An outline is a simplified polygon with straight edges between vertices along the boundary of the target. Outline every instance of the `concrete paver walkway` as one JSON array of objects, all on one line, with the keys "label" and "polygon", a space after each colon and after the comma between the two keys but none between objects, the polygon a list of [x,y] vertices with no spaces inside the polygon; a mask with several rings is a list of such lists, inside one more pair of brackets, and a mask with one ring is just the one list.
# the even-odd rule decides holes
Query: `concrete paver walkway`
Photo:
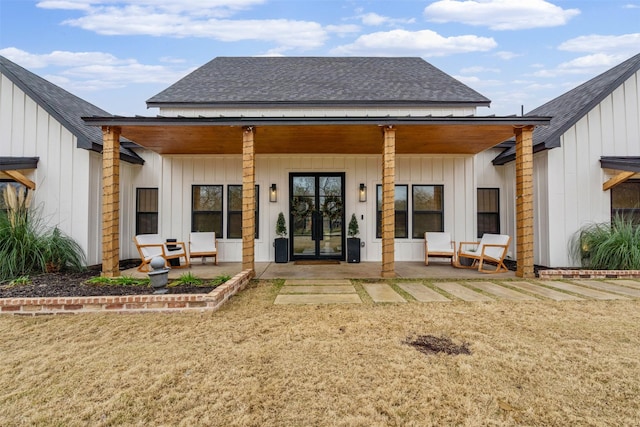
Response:
[{"label": "concrete paver walkway", "polygon": [[[457,300],[472,302],[488,301],[495,302],[503,300],[516,301],[532,301],[549,299],[556,301],[604,300],[640,298],[640,280],[625,280],[609,281],[587,280],[559,281],[503,281],[499,280],[471,281],[460,280],[444,282],[434,281],[428,285],[420,281],[396,283],[398,287],[408,295],[402,295],[387,282],[363,283],[362,288],[370,296],[374,303],[438,302],[450,302]],[[352,304],[363,303],[353,282],[347,279],[334,280],[330,279],[290,279],[285,282],[275,300],[274,304]],[[433,288],[441,289],[446,295],[442,294]]]},{"label": "concrete paver walkway", "polygon": [[363,303],[350,280],[330,280],[322,279],[314,280],[294,279],[292,280],[286,280],[275,300],[273,304],[346,304]]},{"label": "concrete paver walkway", "polygon": [[555,290],[542,286],[546,282],[541,282],[541,284],[535,284],[528,282],[517,282],[508,282],[509,286],[513,287],[547,298],[557,301],[580,300],[584,299],[577,296]]},{"label": "concrete paver walkway", "polygon": [[581,285],[590,287],[594,288],[608,292],[612,292],[629,296],[634,297],[640,297],[640,289],[630,288],[610,283],[593,280],[577,280],[574,282]]},{"label": "concrete paver walkway", "polygon": [[494,299],[487,296],[478,292],[472,290],[458,283],[454,282],[438,282],[433,284],[434,285],[457,298],[461,299],[465,301],[495,301]]},{"label": "concrete paver walkway", "polygon": [[375,303],[406,303],[406,300],[396,292],[393,290],[391,286],[385,283],[364,283],[362,286],[372,299]]},{"label": "concrete paver walkway", "polygon": [[468,282],[469,285],[473,287],[496,296],[501,299],[515,300],[517,301],[532,300],[536,300],[537,298],[496,284],[491,282]]},{"label": "concrete paver walkway", "polygon": [[421,283],[415,282],[410,282],[408,283],[398,283],[398,286],[413,297],[420,302],[450,302],[452,301],[441,294],[426,286]]},{"label": "concrete paver walkway", "polygon": [[546,285],[588,297],[603,300],[628,299],[623,296],[604,292],[569,283],[562,282],[556,281],[545,281]]}]

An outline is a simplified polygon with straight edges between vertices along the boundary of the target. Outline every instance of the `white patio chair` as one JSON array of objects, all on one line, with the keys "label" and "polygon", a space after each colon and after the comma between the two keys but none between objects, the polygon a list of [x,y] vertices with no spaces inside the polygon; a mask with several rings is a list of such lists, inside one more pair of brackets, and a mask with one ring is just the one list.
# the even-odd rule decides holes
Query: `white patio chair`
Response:
[{"label": "white patio chair", "polygon": [[[508,271],[504,261],[511,239],[509,235],[490,234],[485,233],[479,242],[460,242],[458,253],[458,260],[457,267],[468,268],[477,268],[479,272],[488,273],[496,273]],[[468,258],[473,260],[471,266],[465,266],[458,263],[463,258]],[[496,270],[489,270],[482,268],[485,262],[496,264]],[[465,250],[464,246],[474,246]]]},{"label": "white patio chair", "polygon": [[455,259],[455,241],[452,240],[450,232],[425,232],[424,236],[425,242],[425,265],[428,265],[428,257],[450,258],[451,263],[453,266]]},{"label": "white patio chair", "polygon": [[215,265],[218,265],[217,250],[218,242],[215,236],[215,232],[190,232],[189,249],[189,254],[190,258],[202,257],[202,263],[204,264],[207,257],[213,257]]},{"label": "white patio chair", "polygon": [[141,264],[138,268],[138,271],[145,272],[150,271],[149,264],[152,259],[157,256],[163,257],[165,261],[165,266],[169,268],[169,260],[176,259],[184,258],[186,264],[178,266],[174,266],[174,268],[185,268],[189,267],[189,259],[186,250],[186,246],[184,242],[170,242],[169,244],[177,248],[170,251],[167,247],[167,243],[157,234],[143,234],[141,235],[136,235],[133,239],[141,258]]}]

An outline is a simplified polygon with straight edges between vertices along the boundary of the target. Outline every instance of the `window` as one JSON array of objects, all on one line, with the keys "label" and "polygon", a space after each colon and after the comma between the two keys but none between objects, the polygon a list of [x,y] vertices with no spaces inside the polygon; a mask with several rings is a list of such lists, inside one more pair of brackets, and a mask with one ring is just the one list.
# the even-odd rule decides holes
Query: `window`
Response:
[{"label": "window", "polygon": [[158,188],[136,188],[136,235],[145,234],[158,234]]},{"label": "window", "polygon": [[624,218],[633,220],[633,223],[640,224],[640,180],[629,180],[619,184],[611,189],[611,217],[613,218],[617,215],[623,216]]},{"label": "window", "polygon": [[8,207],[6,204],[4,196],[7,187],[12,185],[16,191],[16,195],[20,191],[25,192],[26,188],[23,184],[12,180],[0,180],[0,211],[8,211]]},{"label": "window", "polygon": [[426,231],[433,232],[444,231],[443,198],[443,185],[413,185],[412,190],[412,210],[413,229],[412,238],[423,238]]},{"label": "window", "polygon": [[[227,195],[228,195],[227,226],[227,237],[230,239],[237,239],[242,238],[242,185],[229,185]],[[259,186],[255,185],[255,239],[259,237],[258,221],[259,215]]]},{"label": "window", "polygon": [[477,188],[477,237],[481,238],[483,234],[487,233],[494,234],[500,234],[499,198],[499,189],[495,188]]},{"label": "window", "polygon": [[222,236],[223,212],[223,185],[192,185],[192,222],[191,231],[198,232],[215,232],[217,236]]},{"label": "window", "polygon": [[[408,185],[395,185],[395,238],[408,238]],[[377,185],[377,194],[376,235],[377,239],[382,237],[382,185]]]}]

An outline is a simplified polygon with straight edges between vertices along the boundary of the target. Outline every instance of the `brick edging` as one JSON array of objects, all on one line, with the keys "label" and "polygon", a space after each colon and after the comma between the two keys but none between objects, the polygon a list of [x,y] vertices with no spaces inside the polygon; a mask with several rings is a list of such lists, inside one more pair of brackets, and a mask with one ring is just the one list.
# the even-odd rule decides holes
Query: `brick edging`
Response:
[{"label": "brick edging", "polygon": [[153,295],[105,296],[79,297],[10,298],[0,298],[0,314],[31,315],[72,314],[98,312],[124,313],[161,312],[171,312],[201,310],[216,311],[232,296],[246,287],[254,274],[252,270],[244,270],[223,284],[217,287],[207,294],[175,294]]},{"label": "brick edging", "polygon": [[586,279],[603,278],[640,278],[640,270],[589,270],[551,269],[549,270],[539,270],[538,273],[540,279],[555,279],[564,278],[575,279],[582,278]]}]

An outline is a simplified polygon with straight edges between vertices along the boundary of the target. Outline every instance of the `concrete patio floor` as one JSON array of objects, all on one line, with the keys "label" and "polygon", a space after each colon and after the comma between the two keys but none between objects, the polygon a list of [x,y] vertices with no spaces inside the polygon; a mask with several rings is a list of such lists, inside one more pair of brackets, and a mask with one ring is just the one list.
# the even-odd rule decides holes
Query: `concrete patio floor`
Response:
[{"label": "concrete patio floor", "polygon": [[[256,278],[261,279],[381,279],[381,264],[377,262],[350,263],[342,262],[338,264],[300,265],[293,262],[285,263],[259,262],[255,264]],[[511,279],[516,277],[514,271],[492,274],[481,273],[474,269],[455,268],[448,262],[437,262],[431,261],[427,267],[423,262],[395,262],[395,270],[398,278],[415,279],[423,278],[434,279]],[[169,274],[169,279],[178,279],[182,274],[190,273],[199,278],[210,279],[222,275],[234,276],[241,271],[241,262],[232,263],[220,262],[217,266],[210,262],[203,264],[197,260],[188,268],[172,268]],[[147,273],[138,272],[136,268],[121,271],[122,276],[147,277]]]}]

